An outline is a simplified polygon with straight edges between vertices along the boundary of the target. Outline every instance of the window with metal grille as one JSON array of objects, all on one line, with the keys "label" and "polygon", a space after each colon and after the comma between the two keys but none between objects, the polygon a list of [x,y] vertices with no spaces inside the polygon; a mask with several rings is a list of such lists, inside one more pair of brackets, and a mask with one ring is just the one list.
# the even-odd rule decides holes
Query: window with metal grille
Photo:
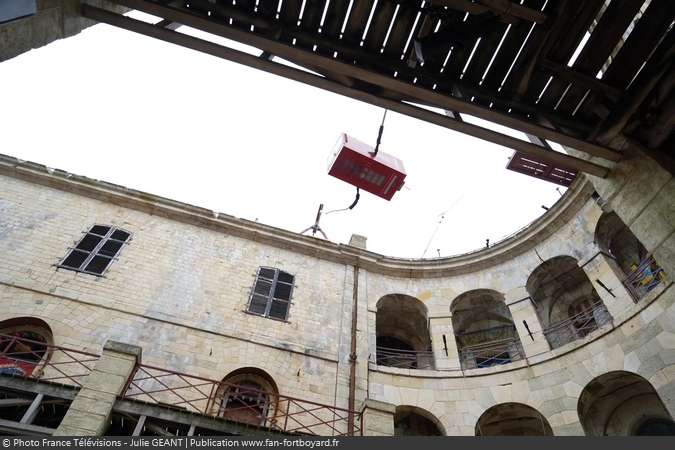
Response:
[{"label": "window with metal grille", "polygon": [[273,268],[259,267],[247,307],[247,312],[253,313],[267,317],[285,320],[287,319],[291,300],[294,280],[294,276],[286,272]]},{"label": "window with metal grille", "polygon": [[114,227],[101,225],[94,225],[60,263],[59,267],[96,275],[103,275],[114,259],[116,259],[122,248],[130,240],[131,234],[123,230]]}]

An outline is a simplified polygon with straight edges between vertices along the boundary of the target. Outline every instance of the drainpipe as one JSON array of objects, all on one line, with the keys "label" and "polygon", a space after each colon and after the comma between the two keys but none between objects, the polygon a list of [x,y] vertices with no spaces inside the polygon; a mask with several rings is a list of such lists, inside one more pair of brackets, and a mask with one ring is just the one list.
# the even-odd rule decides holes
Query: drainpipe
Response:
[{"label": "drainpipe", "polygon": [[356,367],[356,361],[357,357],[356,352],[357,313],[358,299],[358,280],[359,268],[354,266],[353,304],[351,327],[351,337],[349,361],[350,367],[349,390],[349,396],[348,431],[348,436],[354,436],[354,416],[353,412],[355,408],[355,389]]}]

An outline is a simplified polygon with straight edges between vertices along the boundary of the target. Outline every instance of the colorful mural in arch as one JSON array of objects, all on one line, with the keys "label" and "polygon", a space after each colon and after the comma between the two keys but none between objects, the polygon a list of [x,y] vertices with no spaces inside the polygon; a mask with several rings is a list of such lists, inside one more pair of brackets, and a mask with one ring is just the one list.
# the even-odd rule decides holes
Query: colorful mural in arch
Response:
[{"label": "colorful mural in arch", "polygon": [[42,359],[46,351],[46,346],[47,342],[43,336],[33,331],[18,331],[0,335],[0,373],[27,377],[31,376],[35,368]]}]

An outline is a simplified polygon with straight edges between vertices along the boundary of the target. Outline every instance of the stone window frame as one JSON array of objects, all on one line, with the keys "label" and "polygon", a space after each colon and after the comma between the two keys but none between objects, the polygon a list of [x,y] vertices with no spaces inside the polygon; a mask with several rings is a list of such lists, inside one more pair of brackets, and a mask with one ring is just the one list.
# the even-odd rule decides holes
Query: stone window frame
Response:
[{"label": "stone window frame", "polygon": [[97,276],[103,276],[109,268],[113,261],[117,259],[123,247],[130,242],[132,235],[129,231],[109,225],[94,224],[88,229],[74,247],[70,247],[68,253],[58,265],[57,267]]},{"label": "stone window frame", "polygon": [[261,266],[257,270],[246,308],[247,313],[278,320],[287,321],[289,314],[294,286],[295,276],[281,269]]}]

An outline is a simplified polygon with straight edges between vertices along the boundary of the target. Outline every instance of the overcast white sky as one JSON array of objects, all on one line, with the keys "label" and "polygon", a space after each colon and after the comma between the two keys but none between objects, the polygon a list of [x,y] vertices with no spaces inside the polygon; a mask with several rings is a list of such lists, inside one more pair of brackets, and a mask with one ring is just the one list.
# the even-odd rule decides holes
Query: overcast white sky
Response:
[{"label": "overcast white sky", "polygon": [[[319,205],[324,203],[324,212],[348,207],[354,200],[356,188],[327,175],[327,158],[341,131],[374,146],[384,110],[289,80],[102,24],[69,39],[59,41],[0,64],[0,152],[16,157],[251,220],[298,232],[313,224]],[[508,171],[504,168],[513,151],[389,111],[380,149],[402,160],[407,172],[406,186],[389,202],[364,192],[354,210],[323,215],[320,225],[331,241],[347,243],[352,233],[367,236],[369,250],[386,255],[409,258],[450,256],[485,247],[485,239],[495,242],[536,219],[561,197],[555,185]]]}]

